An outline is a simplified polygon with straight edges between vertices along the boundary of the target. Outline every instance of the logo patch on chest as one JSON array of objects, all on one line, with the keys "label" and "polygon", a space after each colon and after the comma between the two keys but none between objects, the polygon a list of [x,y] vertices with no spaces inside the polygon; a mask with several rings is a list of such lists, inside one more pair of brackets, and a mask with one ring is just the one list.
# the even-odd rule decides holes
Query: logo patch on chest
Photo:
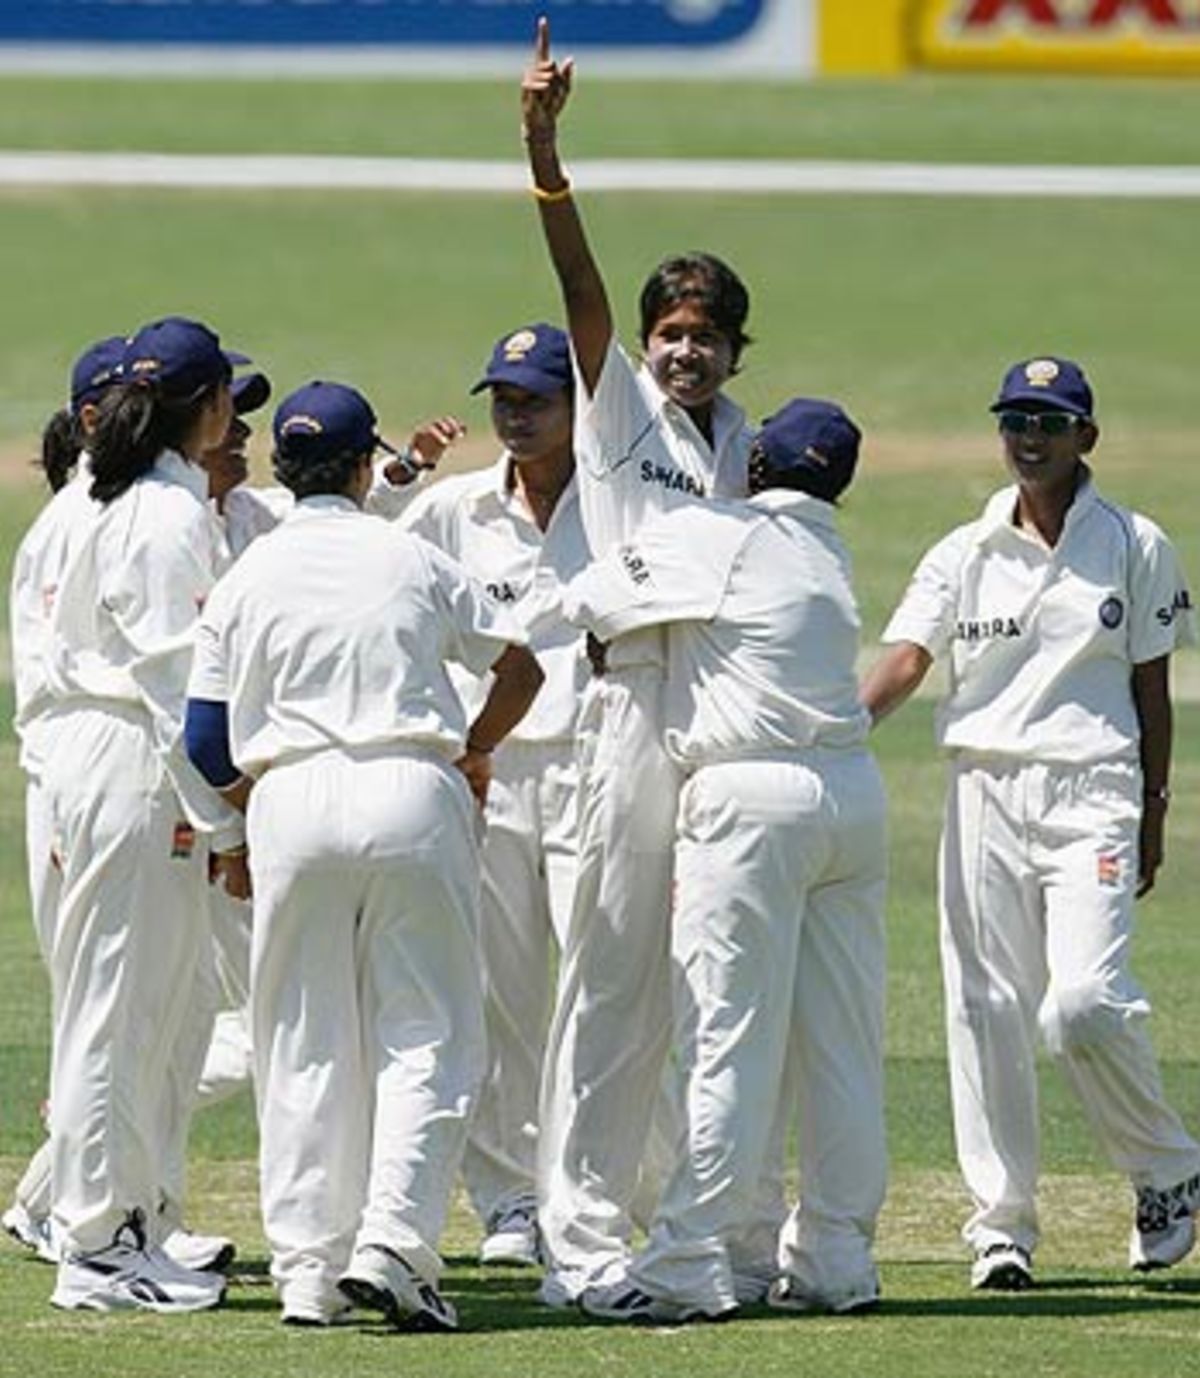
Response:
[{"label": "logo patch on chest", "polygon": [[1103,601],[1099,607],[1098,614],[1101,625],[1110,630],[1116,629],[1123,622],[1125,610],[1122,600],[1115,596],[1110,596]]}]

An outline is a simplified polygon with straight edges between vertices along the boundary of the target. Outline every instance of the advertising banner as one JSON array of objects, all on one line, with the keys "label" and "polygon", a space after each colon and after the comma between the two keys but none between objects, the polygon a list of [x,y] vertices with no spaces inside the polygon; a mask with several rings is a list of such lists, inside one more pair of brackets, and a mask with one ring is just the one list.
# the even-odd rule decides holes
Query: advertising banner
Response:
[{"label": "advertising banner", "polygon": [[812,69],[812,0],[0,0],[0,59],[9,67],[22,55],[32,63],[60,54],[78,63],[101,48],[126,68],[131,54],[153,55],[150,60],[232,53],[256,57],[269,71],[362,65],[423,71],[452,69],[512,71],[514,54],[529,51],[537,15],[550,14],[557,51],[588,54],[591,71],[602,70],[593,59],[597,54],[629,70],[675,70],[703,76],[707,71],[750,70],[806,76]]},{"label": "advertising banner", "polygon": [[980,70],[1187,74],[1200,72],[1200,0],[911,0],[904,18],[911,66],[955,70]]}]

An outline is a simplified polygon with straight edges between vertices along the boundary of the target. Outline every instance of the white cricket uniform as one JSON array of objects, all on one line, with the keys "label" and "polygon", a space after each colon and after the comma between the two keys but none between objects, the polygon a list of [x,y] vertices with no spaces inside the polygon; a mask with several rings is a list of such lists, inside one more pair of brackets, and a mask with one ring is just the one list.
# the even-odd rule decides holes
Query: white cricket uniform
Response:
[{"label": "white cricket uniform", "polygon": [[431,1283],[440,1272],[437,1244],[484,1065],[484,1031],[477,951],[478,868],[477,811],[464,778],[452,763],[461,753],[468,724],[443,662],[450,658],[481,675],[521,633],[518,623],[442,553],[333,495],[303,499],[276,531],[256,541],[213,592],[198,637],[191,696],[228,702],[231,755],[240,769],[257,778],[248,817],[255,909],[251,977],[252,1032],[261,1140],[261,1197],[274,1277],[286,1305],[328,1308],[355,1243],[390,1247]]},{"label": "white cricket uniform", "polygon": [[[661,741],[660,697],[665,676],[665,640],[660,628],[648,627],[617,637],[608,648],[608,673],[589,682],[577,729],[580,772],[579,860],[575,896],[560,973],[558,1002],[548,1038],[539,1139],[539,1221],[555,1281],[567,1295],[623,1275],[629,1256],[630,1212],[670,1038],[669,925],[678,777]],[[601,557],[658,512],[713,497],[741,495],[746,488],[750,439],[741,410],[721,396],[714,407],[714,445],[710,446],[685,411],[665,397],[646,368],[636,370],[616,341],[612,342],[592,396],[577,377],[574,446],[584,531],[592,554]]]},{"label": "white cricket uniform", "polygon": [[688,1151],[666,1189],[645,1250],[631,1268],[632,1281],[653,1295],[717,1313],[737,1304],[737,1274],[772,1268],[773,1239],[765,1256],[744,1257],[744,1225],[753,1212],[763,1173],[774,1169],[773,1124],[790,1100],[784,1074],[791,1039],[799,1094],[802,1198],[786,1231],[780,1264],[809,1291],[828,1296],[874,1282],[871,1245],[887,1177],[882,1092],[886,806],[879,771],[864,744],[870,722],[858,699],[855,665],[860,623],[832,505],[802,494],[770,490],[745,503],[721,503],[668,513],[574,583],[568,593],[568,611],[603,638],[640,625],[668,624],[669,669],[665,705],[667,750],[686,775],[680,801],[672,946],[675,1038],[687,1080]]},{"label": "white cricket uniform", "polygon": [[[463,1160],[463,1175],[475,1209],[486,1224],[511,1208],[536,1201],[537,1111],[547,1023],[553,1002],[553,952],[561,948],[569,919],[576,867],[577,775],[574,744],[579,702],[590,674],[581,634],[559,615],[530,627],[531,611],[558,602],[559,584],[584,568],[587,558],[574,480],[562,492],[544,532],[513,485],[513,458],[506,452],[488,469],[444,479],[431,487],[409,508],[401,523],[456,559],[523,623],[546,678],[532,708],[494,754],[482,857],[481,947],[489,1064]],[[456,674],[455,683],[471,717],[481,705],[487,682]]]},{"label": "white cricket uniform", "polygon": [[1064,1069],[1109,1159],[1139,1186],[1170,1186],[1200,1170],[1200,1150],[1167,1102],[1145,1024],[1151,1006],[1129,971],[1141,812],[1139,725],[1131,688],[1132,667],[1167,655],[1192,634],[1182,576],[1172,547],[1155,524],[1098,496],[1088,475],[1079,487],[1053,550],[1014,524],[1016,488],[996,493],[979,519],[953,531],[925,555],[884,633],[885,642],[910,642],[950,658],[950,690],[937,715],[937,741],[949,754],[949,785],[940,858],[941,929],[952,1097],[960,1165],[976,1206],[963,1235],[976,1250],[1011,1241],[1030,1251],[1038,1241],[1035,1194],[1038,1160],[1035,1048],[1038,1028]]},{"label": "white cricket uniform", "polygon": [[213,583],[219,561],[218,535],[205,501],[206,475],[177,454],[165,451],[151,469],[74,534],[52,618],[47,670],[58,707],[43,779],[51,801],[63,881],[51,953],[54,1023],[51,1097],[55,1237],[68,1253],[105,1248],[130,1211],[143,1212],[152,1242],[160,1231],[160,1204],[181,1192],[188,1117],[209,1029],[193,1021],[192,990],[209,941],[204,921],[207,847],[196,831],[206,832],[214,847],[234,845],[243,835],[241,821],[193,769],[182,746],[182,718],[195,619]]},{"label": "white cricket uniform", "polygon": [[[213,939],[214,972],[219,1007],[197,1089],[197,1109],[221,1102],[251,1084],[253,1059],[248,1012],[251,941],[251,903],[231,897],[222,886],[209,886],[210,921]],[[226,493],[219,519],[223,534],[225,567],[235,561],[255,539],[274,529],[294,506],[294,494],[283,486],[255,487],[244,482]],[[394,520],[405,510],[420,487],[419,480],[398,488],[389,483],[383,471],[388,459],[381,459],[374,465],[374,480],[364,507]]]},{"label": "white cricket uniform", "polygon": [[[45,759],[53,739],[53,721],[56,704],[47,675],[46,656],[52,613],[73,533],[98,511],[88,494],[91,479],[85,451],[70,482],[52,496],[23,537],[16,552],[10,589],[10,643],[14,677],[14,727],[19,743],[18,762],[26,777],[25,807],[27,872],[32,918],[40,952],[49,969],[60,889],[60,872],[53,859],[53,821],[50,802],[42,782]],[[47,1219],[51,1210],[51,1152],[48,1138],[31,1158],[13,1196],[34,1219]]]}]

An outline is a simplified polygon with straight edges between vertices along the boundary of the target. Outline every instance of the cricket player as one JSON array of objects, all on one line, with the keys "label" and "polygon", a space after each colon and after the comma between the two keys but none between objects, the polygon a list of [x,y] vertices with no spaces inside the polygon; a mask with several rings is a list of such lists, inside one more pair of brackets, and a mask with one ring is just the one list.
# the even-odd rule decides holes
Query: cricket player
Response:
[{"label": "cricket player", "polygon": [[1170,655],[1194,636],[1191,601],[1173,547],[1155,523],[1100,496],[1087,461],[1099,439],[1092,390],[1078,363],[1047,355],[1012,365],[993,406],[1012,484],[994,495],[979,518],[954,530],[923,557],[883,636],[888,649],[863,683],[863,701],[877,720],[910,696],[939,654],[950,657],[950,686],[937,715],[937,737],[950,762],[939,870],[941,935],[952,1101],[960,1166],[975,1207],[962,1233],[975,1255],[970,1282],[977,1288],[1018,1291],[1031,1285],[1038,1228],[1035,1200],[1038,1166],[1035,1046],[1038,1032],[1063,1069],[1111,1163],[1130,1177],[1137,1199],[1128,1257],[1135,1270],[1169,1267],[1191,1251],[1200,1196],[1200,1149],[1166,1100],[1145,1023],[1151,1007],[1129,968],[1135,898],[1150,891],[1162,861],[1171,751]]},{"label": "cricket player", "polygon": [[[53,820],[41,777],[52,740],[55,706],[46,661],[51,620],[72,531],[92,519],[94,505],[89,496],[90,475],[86,455],[87,438],[95,420],[97,402],[116,376],[126,341],[116,335],[97,342],[83,352],[71,368],[68,403],[47,422],[42,439],[41,465],[53,495],[19,544],[14,561],[9,604],[15,705],[14,728],[19,740],[19,765],[25,774],[26,859],[32,918],[40,952],[49,967],[57,916],[61,874],[53,859]],[[30,1160],[2,1221],[5,1232],[48,1263],[58,1261],[51,1240],[50,1148],[48,1139]]]},{"label": "cricket player", "polygon": [[[627,632],[608,646],[581,707],[579,730],[580,786],[579,867],[546,1063],[539,1148],[539,1221],[549,1258],[542,1296],[550,1305],[571,1302],[588,1286],[624,1277],[629,1258],[630,1210],[670,1039],[669,928],[677,775],[662,742],[660,703],[666,669],[664,633],[654,627]],[[743,413],[721,390],[736,369],[744,345],[749,296],[735,273],[711,254],[686,255],[667,260],[649,277],[641,296],[642,367],[636,367],[617,342],[605,285],[588,245],[557,150],[557,121],[569,94],[573,67],[552,60],[548,23],[540,20],[533,60],[521,87],[524,135],[543,232],[562,291],[577,376],[574,437],[581,517],[592,556],[601,557],[632,536],[648,517],[682,503],[745,493],[750,440]]]},{"label": "cricket player", "polygon": [[205,501],[206,478],[197,461],[225,432],[232,406],[229,385],[235,356],[224,352],[216,335],[198,322],[170,317],[145,327],[125,343],[118,380],[100,398],[88,450],[93,519],[73,531],[51,620],[46,667],[57,704],[54,736],[42,776],[52,810],[61,887],[50,957],[54,1015],[51,1097],[53,1233],[61,1253],[53,1304],[68,1309],[144,1309],[172,1313],[212,1307],[224,1296],[223,1277],[180,1267],[162,1250],[164,1168],[181,1161],[194,1087],[206,1041],[186,1016],[207,937],[203,891],[212,852],[214,872],[236,892],[247,884],[240,818],[195,772],[181,749],[184,695],[190,662],[192,624],[218,573],[217,535]]},{"label": "cricket player", "polygon": [[[339,384],[314,381],[283,400],[274,420],[276,477],[296,495],[296,507],[276,530],[255,542],[214,591],[204,611],[190,693],[187,733],[190,754],[214,786],[250,797],[248,824],[255,897],[251,969],[251,1016],[261,1143],[261,1199],[286,1324],[327,1326],[352,1302],[383,1311],[399,1328],[454,1329],[455,1311],[436,1289],[441,1269],[437,1246],[484,1067],[483,1015],[477,953],[479,807],[486,795],[492,752],[528,708],[543,678],[514,618],[455,563],[422,541],[362,512],[379,443],[374,412],[359,392]],[[495,678],[470,726],[445,670],[446,659]]]},{"label": "cricket player", "polygon": [[847,1313],[876,1305],[880,1286],[870,1250],[886,1180],[882,1085],[886,855],[885,800],[879,772],[865,742],[870,720],[858,700],[855,670],[859,625],[846,550],[836,530],[834,504],[852,480],[861,434],[839,406],[797,398],[764,423],[751,458],[751,501],[698,504],[664,514],[590,569],[568,589],[567,611],[603,640],[642,625],[667,625],[669,657],[665,712],[667,748],[685,776],[679,812],[672,952],[675,1039],[687,1081],[687,1150],[666,1190],[646,1243],[624,1279],[584,1290],[580,1303],[589,1314],[629,1322],[675,1322],[732,1315],[739,1302],[737,1245],[772,1157],[772,1129],[779,1105],[792,1102],[784,1081],[792,1041],[799,1095],[801,1200],[789,1221],[771,1302],[784,1309]]},{"label": "cricket player", "polygon": [[[580,632],[559,615],[536,618],[541,607],[558,604],[559,586],[582,569],[588,559],[579,515],[572,439],[573,377],[567,336],[557,327],[539,322],[509,331],[497,341],[476,391],[489,391],[494,431],[503,451],[487,469],[444,479],[415,500],[402,523],[457,560],[520,619],[547,679],[533,707],[495,753],[482,856],[481,940],[489,1064],[464,1156],[463,1173],[471,1199],[485,1227],[481,1262],[529,1265],[539,1261],[536,1185],[538,1102],[547,1024],[553,1003],[555,958],[564,940],[571,908],[576,864],[577,776],[574,742],[578,705],[590,673]],[[486,682],[457,674],[454,681],[468,708],[481,700]]]}]

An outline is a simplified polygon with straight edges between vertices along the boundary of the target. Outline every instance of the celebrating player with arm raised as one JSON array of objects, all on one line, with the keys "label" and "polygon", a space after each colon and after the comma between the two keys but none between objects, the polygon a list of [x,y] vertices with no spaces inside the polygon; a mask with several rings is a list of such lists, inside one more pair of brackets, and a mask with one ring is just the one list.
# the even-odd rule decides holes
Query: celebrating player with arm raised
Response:
[{"label": "celebrating player with arm raised", "polygon": [[[579,871],[544,1079],[539,1167],[539,1216],[550,1261],[543,1299],[559,1303],[623,1275],[628,1262],[629,1213],[669,1040],[668,938],[678,776],[663,747],[660,702],[667,666],[662,628],[650,626],[614,638],[582,704],[578,733],[581,770]],[[598,559],[633,537],[646,519],[681,503],[745,493],[750,439],[741,410],[722,394],[744,347],[748,296],[736,273],[709,253],[669,257],[651,273],[640,295],[642,367],[636,366],[616,341],[610,302],[559,159],[556,128],[572,86],[573,64],[552,59],[548,22],[538,23],[534,57],[522,83],[523,130],[543,231],[562,292],[577,375],[575,445],[581,518],[592,555]]]}]

